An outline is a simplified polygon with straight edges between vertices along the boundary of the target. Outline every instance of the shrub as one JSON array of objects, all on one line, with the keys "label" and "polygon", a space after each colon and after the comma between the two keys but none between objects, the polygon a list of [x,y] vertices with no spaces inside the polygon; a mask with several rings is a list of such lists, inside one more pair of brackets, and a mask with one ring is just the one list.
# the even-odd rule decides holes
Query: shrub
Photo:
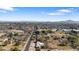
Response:
[{"label": "shrub", "polygon": [[9,50],[14,51],[18,51],[20,50],[16,47],[13,47]]}]

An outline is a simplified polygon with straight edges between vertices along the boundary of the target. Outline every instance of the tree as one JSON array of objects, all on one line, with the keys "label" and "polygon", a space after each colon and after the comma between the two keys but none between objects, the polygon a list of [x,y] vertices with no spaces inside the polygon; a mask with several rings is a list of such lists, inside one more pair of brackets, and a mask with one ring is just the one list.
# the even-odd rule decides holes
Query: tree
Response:
[{"label": "tree", "polygon": [[71,47],[75,49],[76,48],[77,48],[78,37],[76,36],[69,36],[68,39],[69,42]]}]

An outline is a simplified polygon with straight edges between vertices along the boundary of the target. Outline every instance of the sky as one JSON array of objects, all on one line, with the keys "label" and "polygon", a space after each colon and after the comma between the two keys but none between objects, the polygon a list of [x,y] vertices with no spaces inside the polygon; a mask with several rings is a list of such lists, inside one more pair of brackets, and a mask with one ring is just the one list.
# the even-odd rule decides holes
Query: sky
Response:
[{"label": "sky", "polygon": [[79,7],[10,7],[8,8],[0,8],[0,21],[13,21],[11,22],[15,21],[18,22],[19,20],[21,22],[22,20],[23,22],[25,21],[34,22],[32,21],[36,22],[34,21],[39,22],[39,21],[42,22],[47,22],[60,21],[70,20],[77,21],[79,20]]}]

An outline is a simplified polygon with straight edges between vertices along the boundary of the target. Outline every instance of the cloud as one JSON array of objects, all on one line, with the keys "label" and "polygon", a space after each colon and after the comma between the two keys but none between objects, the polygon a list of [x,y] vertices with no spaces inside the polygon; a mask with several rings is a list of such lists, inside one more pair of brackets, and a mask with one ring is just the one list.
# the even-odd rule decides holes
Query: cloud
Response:
[{"label": "cloud", "polygon": [[11,0],[0,0],[0,12],[4,12],[2,13],[9,11],[13,11],[15,9],[11,7],[14,7],[12,5],[15,3]]},{"label": "cloud", "polygon": [[8,11],[2,10],[0,10],[0,13],[6,13]]},{"label": "cloud", "polygon": [[58,10],[58,12],[68,13],[73,12],[72,10],[64,9],[60,9],[62,10]]},{"label": "cloud", "polygon": [[57,10],[54,12],[48,13],[48,15],[64,15],[68,13],[75,12],[73,10],[67,9],[59,9],[61,10]]},{"label": "cloud", "polygon": [[51,12],[53,13],[48,13],[48,15],[62,15],[64,13],[55,12]]},{"label": "cloud", "polygon": [[0,13],[7,13],[9,11],[13,11],[15,9],[11,7],[0,7]]},{"label": "cloud", "polygon": [[15,9],[11,7],[0,7],[1,10],[5,10],[12,11]]}]

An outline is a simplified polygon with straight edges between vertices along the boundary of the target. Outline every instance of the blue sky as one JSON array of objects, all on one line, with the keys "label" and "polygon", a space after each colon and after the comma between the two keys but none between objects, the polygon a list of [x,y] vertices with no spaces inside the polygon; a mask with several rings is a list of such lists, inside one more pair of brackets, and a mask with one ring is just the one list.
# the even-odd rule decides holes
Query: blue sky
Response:
[{"label": "blue sky", "polygon": [[48,22],[58,21],[71,20],[78,21],[79,19],[79,8],[77,7],[12,7],[8,8],[0,8],[0,21],[31,21],[31,22],[35,21],[39,21],[43,22],[42,21],[44,22],[47,21],[45,22],[50,21]]}]

